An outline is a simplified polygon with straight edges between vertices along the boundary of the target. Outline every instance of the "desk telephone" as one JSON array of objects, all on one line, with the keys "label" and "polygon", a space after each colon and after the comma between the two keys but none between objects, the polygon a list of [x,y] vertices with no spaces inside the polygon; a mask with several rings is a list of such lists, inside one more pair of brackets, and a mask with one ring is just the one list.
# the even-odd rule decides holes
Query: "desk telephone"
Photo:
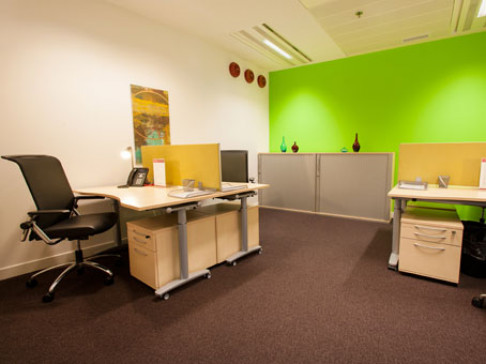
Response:
[{"label": "desk telephone", "polygon": [[117,186],[120,188],[124,188],[132,186],[141,187],[143,186],[146,180],[148,173],[148,168],[133,168],[129,174],[125,185]]}]

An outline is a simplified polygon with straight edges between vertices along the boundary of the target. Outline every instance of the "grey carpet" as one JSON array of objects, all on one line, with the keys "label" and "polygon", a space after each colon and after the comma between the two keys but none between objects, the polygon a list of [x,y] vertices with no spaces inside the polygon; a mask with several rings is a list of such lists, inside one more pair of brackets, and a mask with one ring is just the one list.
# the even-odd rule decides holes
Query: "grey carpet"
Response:
[{"label": "grey carpet", "polygon": [[391,243],[391,225],[268,209],[260,209],[260,236],[264,254],[247,257],[233,267],[221,265],[212,268],[212,278],[199,280],[174,292],[168,301],[156,300],[150,288],[130,277],[127,263],[118,268],[110,260],[102,261],[116,272],[115,285],[106,287],[100,274],[89,269],[82,276],[70,275],[60,286],[54,301],[49,304],[41,304],[41,297],[56,273],[40,276],[39,286],[32,289],[25,288],[25,277],[18,277],[0,282],[0,363],[335,363],[486,363],[486,310],[473,307],[470,303],[472,297],[486,291],[486,280],[462,275],[459,287],[402,274],[386,269]]}]

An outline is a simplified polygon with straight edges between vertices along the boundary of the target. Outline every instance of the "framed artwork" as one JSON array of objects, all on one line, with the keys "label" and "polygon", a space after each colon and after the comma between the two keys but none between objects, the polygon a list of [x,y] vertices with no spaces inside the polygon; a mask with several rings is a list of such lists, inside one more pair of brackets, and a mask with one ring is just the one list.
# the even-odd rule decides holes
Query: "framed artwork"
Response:
[{"label": "framed artwork", "polygon": [[164,91],[135,85],[130,85],[131,89],[131,93],[133,120],[133,124],[135,147],[135,157],[137,165],[142,163],[141,152],[141,146],[146,145],[170,145],[170,127],[168,91]]}]

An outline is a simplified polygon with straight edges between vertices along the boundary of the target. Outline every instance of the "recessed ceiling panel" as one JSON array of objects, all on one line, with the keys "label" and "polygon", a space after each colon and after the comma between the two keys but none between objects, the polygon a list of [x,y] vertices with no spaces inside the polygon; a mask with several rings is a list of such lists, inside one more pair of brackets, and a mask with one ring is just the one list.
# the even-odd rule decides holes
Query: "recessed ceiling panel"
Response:
[{"label": "recessed ceiling panel", "polygon": [[[344,52],[348,55],[352,55],[396,47],[413,42],[428,41],[455,35],[457,31],[466,31],[467,22],[465,18],[467,13],[474,13],[480,0],[345,0],[299,0],[309,10],[321,26]],[[477,24],[478,22],[475,17],[470,24]],[[458,26],[459,21],[466,24]]]}]

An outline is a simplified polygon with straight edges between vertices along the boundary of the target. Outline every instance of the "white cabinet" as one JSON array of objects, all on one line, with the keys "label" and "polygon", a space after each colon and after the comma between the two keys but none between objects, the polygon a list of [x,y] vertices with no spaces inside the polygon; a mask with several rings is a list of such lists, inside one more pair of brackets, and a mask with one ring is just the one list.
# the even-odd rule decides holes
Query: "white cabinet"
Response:
[{"label": "white cabinet", "polygon": [[400,247],[399,271],[411,273],[459,284],[459,278],[463,230],[463,226],[455,211],[420,208],[409,208],[402,214],[400,232]]}]

